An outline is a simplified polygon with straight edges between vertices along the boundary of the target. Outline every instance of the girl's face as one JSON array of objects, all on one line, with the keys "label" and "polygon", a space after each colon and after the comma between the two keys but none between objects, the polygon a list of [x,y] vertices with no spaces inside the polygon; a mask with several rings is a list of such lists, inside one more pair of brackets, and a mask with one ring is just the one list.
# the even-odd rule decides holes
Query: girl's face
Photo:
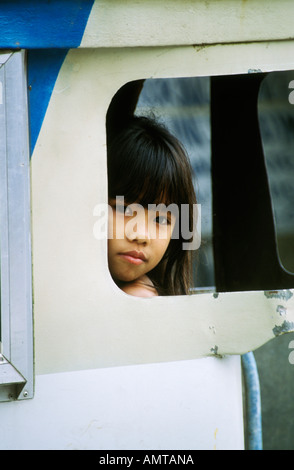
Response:
[{"label": "girl's face", "polygon": [[135,203],[130,205],[119,203],[114,199],[109,199],[109,205],[110,209],[109,213],[108,260],[110,272],[115,281],[119,281],[128,282],[133,281],[146,274],[156,267],[163,257],[169,244],[176,221],[176,216],[162,208],[156,210],[149,210]]}]

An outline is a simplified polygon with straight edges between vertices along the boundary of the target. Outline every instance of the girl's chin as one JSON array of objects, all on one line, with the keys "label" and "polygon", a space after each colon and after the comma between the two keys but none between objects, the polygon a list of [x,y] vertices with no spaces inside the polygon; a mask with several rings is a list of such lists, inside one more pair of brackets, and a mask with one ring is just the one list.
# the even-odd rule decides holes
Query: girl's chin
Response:
[{"label": "girl's chin", "polygon": [[130,275],[120,275],[118,276],[112,275],[113,279],[117,285],[120,285],[125,283],[129,283],[135,281],[141,277],[141,274],[140,276]]}]

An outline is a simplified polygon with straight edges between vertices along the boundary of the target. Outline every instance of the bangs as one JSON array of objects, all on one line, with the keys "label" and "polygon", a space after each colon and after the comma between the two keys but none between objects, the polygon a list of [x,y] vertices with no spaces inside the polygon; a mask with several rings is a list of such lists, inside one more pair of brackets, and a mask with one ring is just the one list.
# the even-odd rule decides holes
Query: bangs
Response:
[{"label": "bangs", "polygon": [[115,177],[115,181],[109,181],[110,191],[110,197],[114,198],[120,195],[125,196],[126,202],[131,203],[135,202],[139,203],[145,207],[152,203],[162,203],[169,204],[178,200],[178,193],[176,185],[174,184],[175,180],[174,169],[168,160],[161,155],[153,155],[150,159],[150,154],[146,151],[147,155],[145,156],[143,151],[133,156],[128,153],[129,164],[124,166]]},{"label": "bangs", "polygon": [[165,129],[161,129],[160,140],[152,128],[130,132],[128,129],[111,142],[108,149],[108,179],[109,197],[123,196],[128,204],[136,202],[146,207],[150,204],[158,204],[163,203],[167,205],[174,203],[180,204],[189,202],[187,195],[186,179],[187,157],[181,146],[177,148],[168,141],[169,134]]}]

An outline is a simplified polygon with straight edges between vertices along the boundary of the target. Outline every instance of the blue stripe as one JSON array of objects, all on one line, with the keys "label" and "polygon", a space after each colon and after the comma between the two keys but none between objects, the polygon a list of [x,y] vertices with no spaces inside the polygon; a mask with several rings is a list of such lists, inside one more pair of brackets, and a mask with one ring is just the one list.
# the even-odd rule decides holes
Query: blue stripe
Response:
[{"label": "blue stripe", "polygon": [[28,53],[28,75],[29,97],[29,110],[30,132],[30,139],[31,153],[33,152],[35,145],[51,96],[59,71],[69,49],[49,49],[47,50],[30,50]]},{"label": "blue stripe", "polygon": [[28,70],[29,102],[30,133],[31,153],[34,149],[52,93],[59,71],[69,49],[79,47],[94,1],[93,0],[0,0],[0,48],[21,48],[28,49]]},{"label": "blue stripe", "polygon": [[74,48],[79,46],[94,2],[93,0],[0,0],[0,48]]}]

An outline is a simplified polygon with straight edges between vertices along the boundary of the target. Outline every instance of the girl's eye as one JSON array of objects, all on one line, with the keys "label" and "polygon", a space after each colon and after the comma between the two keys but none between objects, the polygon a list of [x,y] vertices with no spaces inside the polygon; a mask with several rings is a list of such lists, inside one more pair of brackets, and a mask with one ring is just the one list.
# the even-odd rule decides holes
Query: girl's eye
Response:
[{"label": "girl's eye", "polygon": [[132,216],[133,214],[133,210],[129,207],[131,206],[125,206],[124,208],[124,212],[125,216]]},{"label": "girl's eye", "polygon": [[161,225],[168,225],[170,224],[170,220],[165,216],[159,216],[157,217],[156,218],[156,223],[160,224]]},{"label": "girl's eye", "polygon": [[133,214],[133,212],[129,205],[116,205],[115,207],[116,211],[120,213],[120,214],[124,214],[126,216],[132,216]]}]

